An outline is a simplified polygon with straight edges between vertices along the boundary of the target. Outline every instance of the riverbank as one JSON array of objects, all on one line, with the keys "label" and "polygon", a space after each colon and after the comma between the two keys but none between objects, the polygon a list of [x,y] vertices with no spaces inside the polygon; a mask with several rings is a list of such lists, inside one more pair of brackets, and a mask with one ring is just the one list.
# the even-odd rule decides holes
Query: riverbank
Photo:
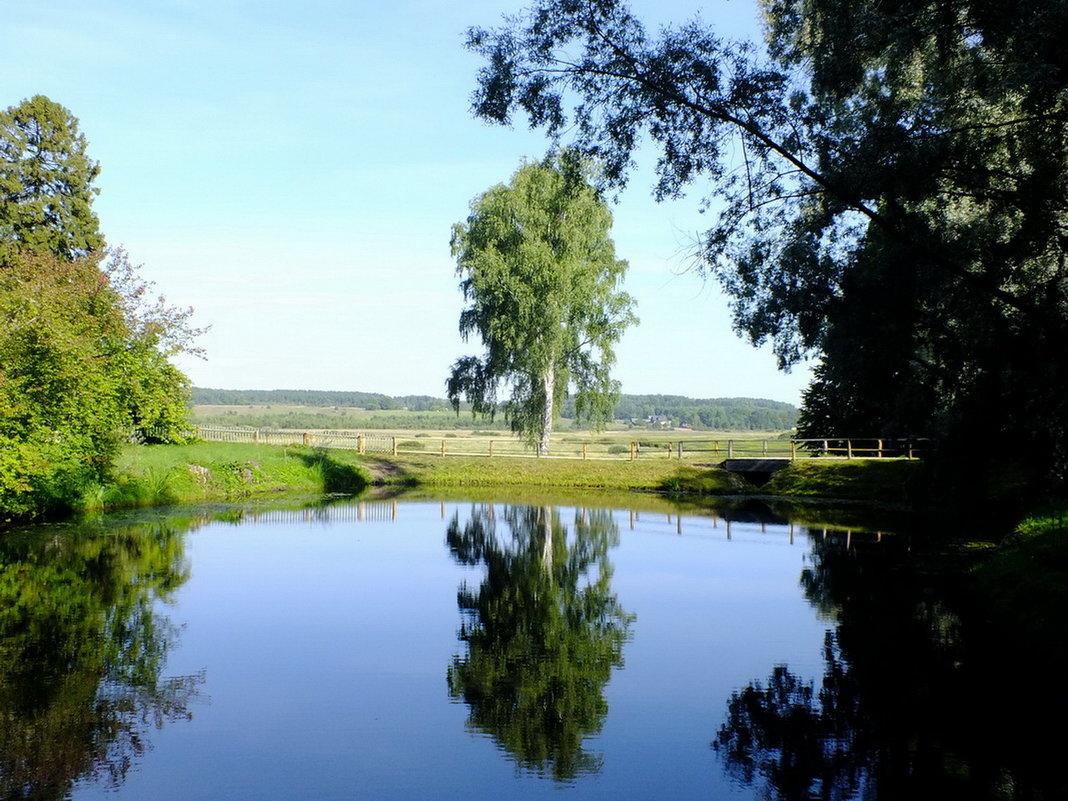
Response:
[{"label": "riverbank", "polygon": [[383,458],[359,455],[352,451],[264,445],[209,443],[202,442],[185,445],[130,446],[122,452],[116,466],[116,477],[110,484],[93,488],[83,496],[82,511],[194,502],[223,501],[280,494],[355,494],[371,486],[414,488],[528,487],[591,490],[702,492],[708,494],[744,494],[750,486],[742,479],[721,470],[701,470],[664,459],[641,461],[592,461],[518,458],[481,458],[420,456]]},{"label": "riverbank", "polygon": [[1041,658],[1049,665],[1068,666],[1068,640],[1064,636],[1064,621],[1068,613],[1068,505],[1060,505],[1024,519],[974,571],[977,590],[987,620],[1009,646],[1005,650],[1011,653],[1013,644],[1024,643],[1039,649]]},{"label": "riverbank", "polygon": [[184,502],[222,501],[280,494],[357,493],[372,485],[402,488],[530,487],[581,490],[623,490],[711,496],[759,495],[809,501],[863,503],[908,508],[922,479],[922,463],[898,460],[849,462],[815,460],[799,462],[779,472],[762,488],[712,465],[692,465],[666,459],[604,461],[600,460],[407,456],[385,458],[359,455],[351,451],[263,445],[200,442],[186,445],[128,446],[119,458],[113,483],[92,488],[82,499],[83,510],[161,505]]},{"label": "riverbank", "polygon": [[157,506],[179,503],[213,502],[282,494],[309,495],[340,493],[356,494],[375,481],[363,458],[348,451],[320,451],[309,448],[199,442],[185,445],[149,445],[129,446],[122,451],[116,463],[114,480],[108,484],[93,487],[82,496],[81,511]]}]

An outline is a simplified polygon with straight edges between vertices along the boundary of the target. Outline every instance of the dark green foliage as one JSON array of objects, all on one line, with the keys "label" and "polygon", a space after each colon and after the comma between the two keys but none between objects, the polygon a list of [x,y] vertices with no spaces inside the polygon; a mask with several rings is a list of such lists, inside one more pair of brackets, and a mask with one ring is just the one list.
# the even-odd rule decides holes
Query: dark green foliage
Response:
[{"label": "dark green foliage", "polygon": [[937,437],[943,444],[944,477],[993,465],[986,443],[995,438],[1028,451],[1032,485],[1044,478],[1060,488],[1068,473],[1068,276],[1064,245],[1068,208],[1068,53],[1060,35],[1068,24],[1068,2],[908,1],[777,0],[766,4],[770,60],[746,43],[725,42],[697,23],[648,34],[622,1],[542,0],[502,30],[471,30],[468,45],[486,58],[473,108],[485,119],[507,124],[516,112],[604,164],[607,185],[623,186],[639,138],[646,133],[660,149],[658,197],[674,197],[699,178],[710,182],[710,206],[720,211],[702,244],[705,267],[731,294],[737,328],[756,343],[771,341],[784,367],[807,354],[824,357],[801,417],[801,431],[813,436],[912,435]]},{"label": "dark green foliage", "polygon": [[323,449],[318,449],[311,453],[295,451],[296,457],[309,467],[313,467],[318,470],[322,477],[322,488],[325,493],[346,494],[356,494],[367,487],[368,481],[366,470],[355,465],[337,459],[335,454]]},{"label": "dark green foliage", "polygon": [[53,255],[62,259],[74,259],[101,251],[104,245],[97,217],[90,206],[98,190],[92,186],[100,166],[86,156],[87,141],[78,128],[78,122],[67,109],[43,96],[38,95],[0,113],[0,257],[19,251]]},{"label": "dark green foliage", "polygon": [[296,405],[318,407],[341,407],[376,410],[446,411],[452,408],[446,399],[427,396],[389,396],[378,393],[349,391],[293,390],[241,390],[198,388],[192,388],[192,403],[207,405]]},{"label": "dark green foliage", "polygon": [[695,399],[671,395],[629,395],[623,394],[615,407],[615,419],[636,421],[640,423],[659,416],[666,416],[672,424],[685,424],[697,429],[711,429],[723,431],[775,431],[791,429],[797,422],[797,409],[791,404],[776,401],[745,398]]},{"label": "dark green foliage", "polygon": [[1039,649],[1042,661],[1053,671],[1068,669],[1068,640],[1063,636],[1065,619],[1068,614],[1068,510],[1062,507],[1047,516],[1026,519],[975,572],[975,578],[981,593],[984,609],[993,627],[1010,642],[1027,644]]}]

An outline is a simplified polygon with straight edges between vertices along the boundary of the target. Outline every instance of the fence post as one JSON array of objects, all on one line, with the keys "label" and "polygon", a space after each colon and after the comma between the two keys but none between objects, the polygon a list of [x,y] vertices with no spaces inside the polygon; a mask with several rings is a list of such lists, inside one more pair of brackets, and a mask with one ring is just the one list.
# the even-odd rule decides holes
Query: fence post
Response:
[{"label": "fence post", "polygon": [[847,439],[846,441],[847,459],[852,459],[853,454],[852,451],[852,445],[851,440]]},{"label": "fence post", "polygon": [[823,456],[827,456],[828,454],[828,440],[824,439],[822,442],[823,446]]},{"label": "fence post", "polygon": [[877,458],[883,458],[884,443],[882,439],[877,440],[878,449]]},{"label": "fence post", "polygon": [[303,432],[303,446],[309,446],[311,441],[311,436],[309,432]]},{"label": "fence post", "polygon": [[683,458],[683,442],[680,440],[678,443],[678,459],[681,461]]},{"label": "fence post", "polygon": [[393,435],[391,439],[392,450],[392,454],[395,458],[398,454],[397,443],[397,437]]},{"label": "fence post", "polygon": [[767,456],[767,440],[762,440],[762,454],[763,456]]},{"label": "fence post", "polygon": [[582,447],[582,457],[585,461],[588,457],[588,443],[583,442]]},{"label": "fence post", "polygon": [[444,457],[446,452],[446,440],[442,438],[441,443],[441,448],[440,453],[442,457]]},{"label": "fence post", "polygon": [[491,459],[493,456],[493,447],[494,443],[491,439],[489,442],[488,454]]},{"label": "fence post", "polygon": [[[362,455],[365,454],[365,440],[364,435],[360,434],[357,437],[357,447],[358,453]],[[394,446],[394,454],[395,452],[395,444]]]},{"label": "fence post", "polygon": [[253,433],[253,442],[258,444],[260,440],[259,433],[260,433],[258,429],[256,429]]},{"label": "fence post", "polygon": [[790,440],[791,457],[791,461],[796,460],[796,443],[794,440]]},{"label": "fence post", "polygon": [[629,460],[634,461],[636,457],[636,443],[632,440],[630,444],[630,449]]},{"label": "fence post", "polygon": [[667,443],[666,447],[667,457],[669,461],[671,458],[672,452],[672,448],[670,443]]},{"label": "fence post", "polygon": [[733,440],[727,440],[727,458],[729,459],[733,458]]}]

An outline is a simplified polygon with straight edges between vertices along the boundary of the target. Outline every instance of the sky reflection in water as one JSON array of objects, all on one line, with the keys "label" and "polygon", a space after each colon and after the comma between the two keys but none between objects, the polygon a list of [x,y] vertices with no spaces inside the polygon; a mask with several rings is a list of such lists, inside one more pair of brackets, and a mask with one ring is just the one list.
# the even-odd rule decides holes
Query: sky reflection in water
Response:
[{"label": "sky reflection in water", "polygon": [[[93,736],[81,728],[70,736],[85,759],[52,764],[51,791],[37,783],[34,797],[63,797],[66,783],[79,778],[72,798],[354,798],[557,797],[561,791],[582,798],[751,798],[761,788],[724,769],[725,754],[712,749],[732,695],[784,664],[799,681],[816,681],[824,672],[825,634],[835,626],[808,601],[799,580],[809,561],[809,539],[799,527],[690,515],[679,519],[667,504],[658,512],[474,504],[369,502],[305,511],[245,515],[241,523],[169,520],[70,535],[106,563],[126,565],[127,573],[105,579],[130,598],[89,622],[113,630],[151,616],[151,631],[168,633],[129,675],[88,667],[89,698],[115,697],[127,720],[126,736],[140,744],[116,756],[125,765],[115,778],[98,756],[105,725]],[[139,563],[115,544],[144,538],[150,530],[166,555]],[[8,546],[7,569],[23,562],[47,537],[28,535],[21,555]],[[76,711],[53,710],[52,732],[74,722]],[[27,722],[48,705],[22,704]],[[6,790],[16,781],[4,759]]]}]

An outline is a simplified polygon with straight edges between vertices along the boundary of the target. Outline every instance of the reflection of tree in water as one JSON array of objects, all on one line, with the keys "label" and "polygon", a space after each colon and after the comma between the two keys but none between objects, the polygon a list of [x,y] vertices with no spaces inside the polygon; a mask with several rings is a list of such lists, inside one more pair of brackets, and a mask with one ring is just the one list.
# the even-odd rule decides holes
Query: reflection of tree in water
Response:
[{"label": "reflection of tree in water", "polygon": [[189,717],[188,703],[195,695],[199,677],[161,678],[165,657],[176,636],[172,624],[153,610],[155,601],[165,599],[187,579],[182,532],[163,524],[124,527],[13,533],[0,537],[0,729],[0,798],[65,799],[77,780],[100,779],[119,786],[136,759],[148,746],[145,731],[169,721]]},{"label": "reflection of tree in water", "polygon": [[766,797],[774,799],[853,799],[865,779],[867,765],[859,752],[861,734],[855,727],[857,709],[847,671],[839,660],[832,634],[828,634],[825,646],[829,672],[820,691],[816,692],[813,683],[801,680],[784,666],[775,667],[766,685],[756,683],[733,695],[728,706],[728,718],[712,745],[725,756],[727,772],[734,778],[748,785],[762,779],[766,786]]},{"label": "reflection of tree in water", "polygon": [[622,665],[622,650],[631,620],[610,590],[611,569],[607,559],[608,549],[618,543],[618,530],[609,511],[577,511],[571,538],[558,510],[547,507],[508,507],[494,514],[493,507],[474,508],[470,521],[462,525],[457,517],[448,525],[447,540],[454,557],[462,564],[487,567],[485,578],[476,592],[463,585],[457,597],[465,618],[459,637],[468,644],[466,657],[456,657],[447,674],[451,696],[463,699],[470,708],[469,725],[491,734],[522,768],[564,781],[600,768],[600,759],[582,749],[584,739],[599,732],[608,708],[603,692],[613,668]]},{"label": "reflection of tree in water", "polygon": [[878,548],[848,547],[834,538],[814,541],[812,566],[801,577],[811,603],[824,611],[835,610],[838,627],[825,638],[825,673],[819,685],[799,678],[785,666],[775,667],[766,683],[756,682],[731,696],[726,720],[713,743],[731,776],[746,784],[763,786],[762,797],[773,799],[1051,799],[1068,797],[1068,783],[1059,765],[1057,737],[1039,735],[1065,708],[1058,684],[1045,693],[1009,683],[989,657],[999,644],[985,641],[981,629],[953,613],[944,598],[954,596],[901,547],[885,542]]}]

